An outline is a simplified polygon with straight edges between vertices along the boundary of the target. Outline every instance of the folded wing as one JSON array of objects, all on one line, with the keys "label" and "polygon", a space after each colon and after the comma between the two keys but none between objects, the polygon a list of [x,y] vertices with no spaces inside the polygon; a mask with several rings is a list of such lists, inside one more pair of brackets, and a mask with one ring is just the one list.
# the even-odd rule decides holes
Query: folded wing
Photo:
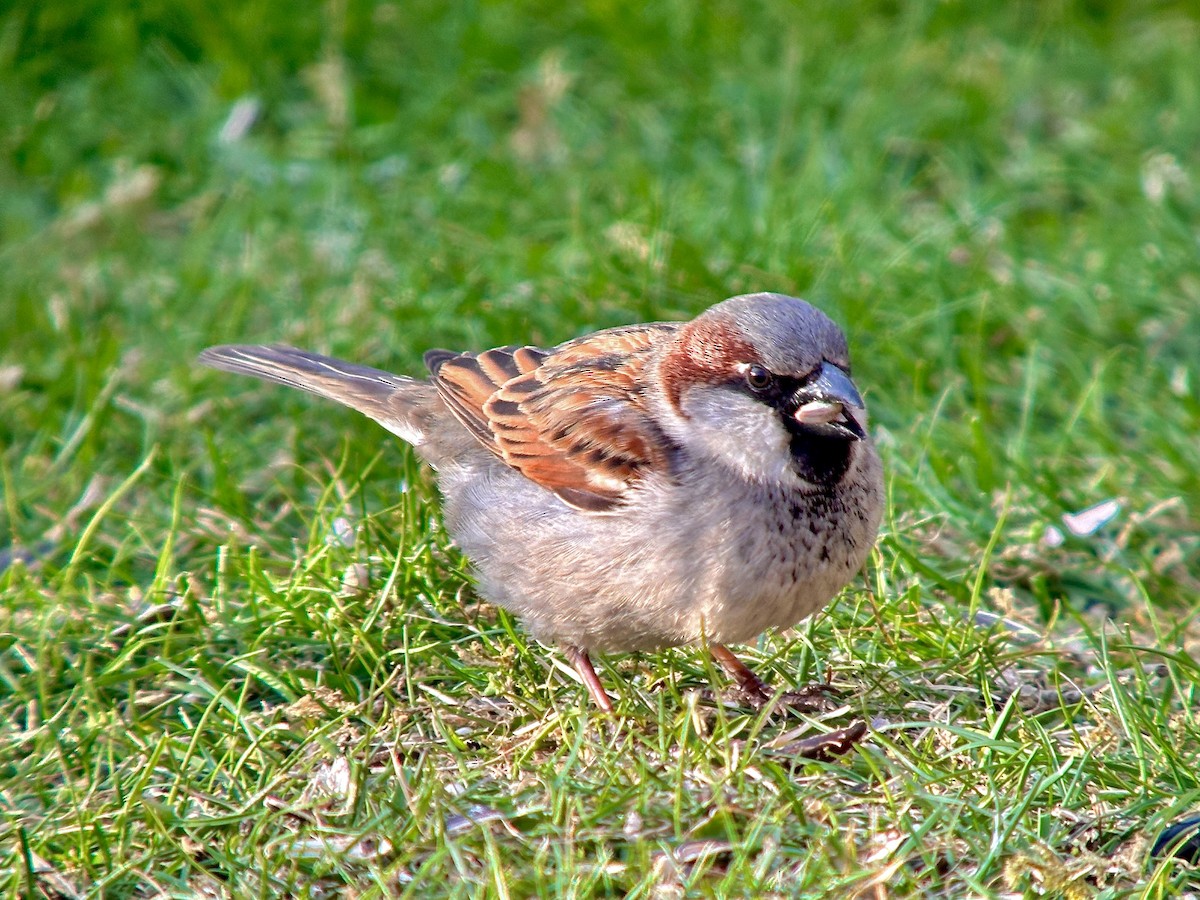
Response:
[{"label": "folded wing", "polygon": [[654,347],[677,330],[673,324],[653,324],[610,329],[546,350],[530,347],[503,347],[477,354],[432,351],[425,356],[435,387],[452,413],[489,450],[511,467],[579,509],[600,512],[617,507],[636,483],[650,470],[669,471],[672,444],[648,413],[644,391],[646,372]]}]

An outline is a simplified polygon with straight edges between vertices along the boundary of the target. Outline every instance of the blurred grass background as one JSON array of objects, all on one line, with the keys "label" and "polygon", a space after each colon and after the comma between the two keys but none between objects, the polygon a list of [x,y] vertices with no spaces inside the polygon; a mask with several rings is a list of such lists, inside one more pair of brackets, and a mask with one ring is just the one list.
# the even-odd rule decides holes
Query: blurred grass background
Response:
[{"label": "blurred grass background", "polygon": [[[1145,839],[1200,803],[1195,614],[1200,592],[1200,78],[1200,18],[1193,3],[1014,2],[613,4],[332,2],[321,4],[67,1],[0,6],[0,890],[70,896],[381,896],[437,890],[465,895],[893,892],[1171,894],[1187,873],[1147,859]],[[436,492],[410,455],[372,424],[304,397],[196,369],[197,350],[220,341],[284,341],[400,372],[417,372],[423,349],[556,341],[627,321],[688,317],[723,297],[762,289],[806,296],[846,326],[889,470],[890,511],[879,553],[832,614],[756,648],[776,682],[803,682],[830,667],[853,695],[847,715],[878,720],[868,749],[829,766],[776,759],[792,727],[697,702],[706,664],[695,651],[609,661],[607,678],[628,680],[620,724],[592,715],[579,688],[505,617],[478,605],[436,522]],[[1074,535],[1060,517],[1112,498],[1121,512],[1094,533]]]}]

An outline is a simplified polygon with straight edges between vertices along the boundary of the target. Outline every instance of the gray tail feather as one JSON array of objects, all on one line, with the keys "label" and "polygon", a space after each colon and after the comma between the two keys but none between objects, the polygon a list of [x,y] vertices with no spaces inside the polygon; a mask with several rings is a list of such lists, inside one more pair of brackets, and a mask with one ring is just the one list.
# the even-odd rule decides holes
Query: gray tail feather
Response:
[{"label": "gray tail feather", "polygon": [[424,429],[420,422],[423,403],[436,395],[435,389],[429,383],[281,345],[222,345],[204,349],[197,360],[202,364],[220,370],[252,376],[312,393],[355,409],[373,419],[412,444],[422,444]]}]

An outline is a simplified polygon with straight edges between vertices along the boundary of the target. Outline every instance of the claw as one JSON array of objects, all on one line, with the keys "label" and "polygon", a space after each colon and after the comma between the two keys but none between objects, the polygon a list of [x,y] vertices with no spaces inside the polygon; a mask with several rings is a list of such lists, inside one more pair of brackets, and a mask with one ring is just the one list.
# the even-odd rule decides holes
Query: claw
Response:
[{"label": "claw", "polygon": [[714,644],[709,647],[711,655],[735,682],[738,699],[746,705],[756,710],[760,710],[776,705],[802,713],[826,712],[836,708],[839,692],[828,683],[812,684],[793,691],[779,692],[772,689],[727,648],[719,644]]}]

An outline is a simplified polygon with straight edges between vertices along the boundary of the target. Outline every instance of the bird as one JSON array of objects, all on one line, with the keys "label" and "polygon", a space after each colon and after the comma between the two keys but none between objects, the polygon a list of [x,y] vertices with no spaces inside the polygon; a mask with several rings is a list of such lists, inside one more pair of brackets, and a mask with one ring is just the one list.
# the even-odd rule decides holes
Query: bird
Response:
[{"label": "bird", "polygon": [[614,705],[595,669],[591,656],[700,644],[733,680],[744,702],[761,709],[780,697],[727,647],[795,624],[825,607],[860,571],[876,540],[884,503],[882,465],[868,428],[866,405],[853,380],[846,336],[824,312],[800,298],[757,292],[718,302],[690,321],[634,324],[597,331],[549,348],[514,344],[476,353],[433,349],[424,354],[428,378],[398,375],[282,345],[220,345],[203,350],[200,364],[297,388],[355,409],[406,442],[435,470],[446,529],[470,563],[480,596],[515,615],[536,639],[565,653],[598,708],[612,713]]}]

